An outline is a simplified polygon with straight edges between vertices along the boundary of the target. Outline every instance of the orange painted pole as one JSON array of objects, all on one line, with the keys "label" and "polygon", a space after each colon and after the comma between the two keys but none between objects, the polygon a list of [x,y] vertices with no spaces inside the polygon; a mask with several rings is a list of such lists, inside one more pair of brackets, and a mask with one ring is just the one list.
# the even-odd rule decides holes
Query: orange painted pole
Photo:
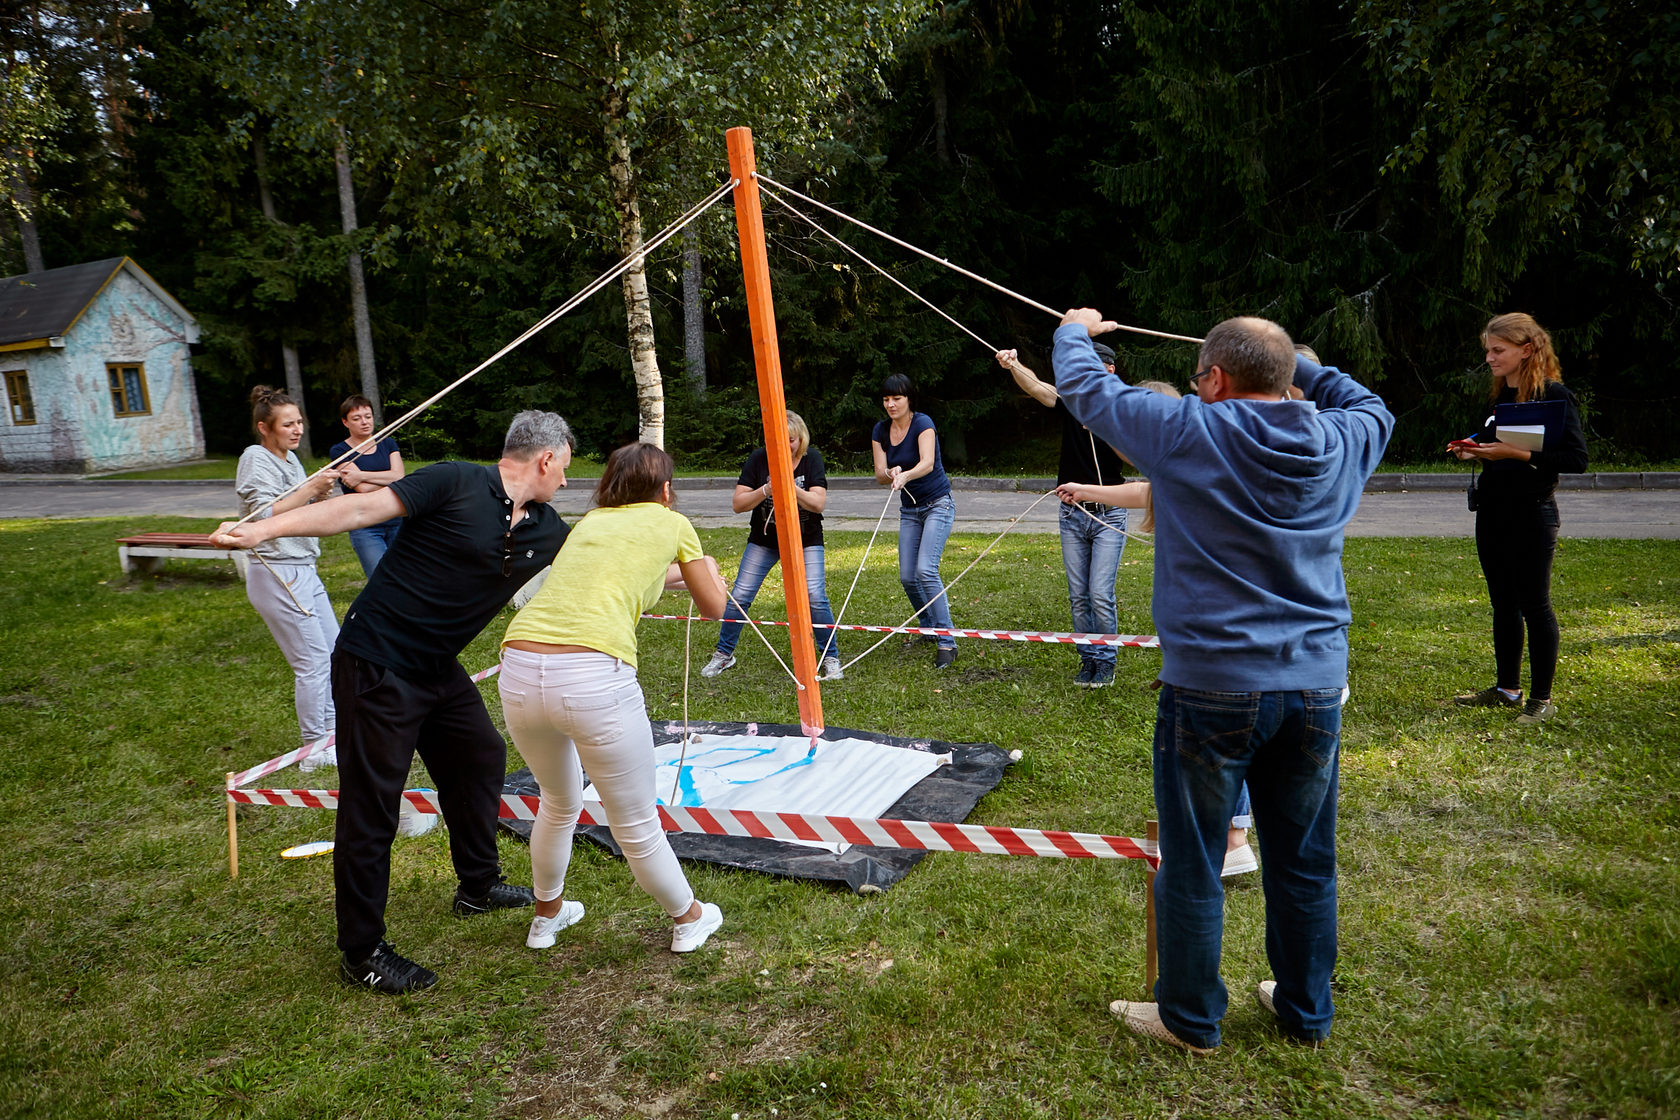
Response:
[{"label": "orange painted pole", "polygon": [[788,444],[786,410],[758,184],[753,176],[756,166],[751,129],[737,126],[726,133],[731,176],[737,181],[734,197],[748,311],[754,351],[765,444],[767,451],[778,545],[783,579],[794,672],[802,688],[798,695],[801,723],[809,736],[825,729],[820,693],[816,679],[817,663],[806,583],[792,459]]}]

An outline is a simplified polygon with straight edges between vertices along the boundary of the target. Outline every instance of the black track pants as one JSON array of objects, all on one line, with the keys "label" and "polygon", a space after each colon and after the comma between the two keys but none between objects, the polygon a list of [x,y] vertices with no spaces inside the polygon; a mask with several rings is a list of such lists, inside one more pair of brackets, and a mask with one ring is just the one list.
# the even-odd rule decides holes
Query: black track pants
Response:
[{"label": "black track pants", "polygon": [[332,664],[340,784],[334,855],[338,947],[354,961],[366,957],[384,936],[391,847],[399,819],[399,801],[417,750],[438,789],[438,800],[448,829],[452,862],[464,892],[479,897],[500,877],[495,831],[506,766],[506,744],[492,723],[476,686],[458,664],[446,678],[417,683],[348,653],[336,652]]}]

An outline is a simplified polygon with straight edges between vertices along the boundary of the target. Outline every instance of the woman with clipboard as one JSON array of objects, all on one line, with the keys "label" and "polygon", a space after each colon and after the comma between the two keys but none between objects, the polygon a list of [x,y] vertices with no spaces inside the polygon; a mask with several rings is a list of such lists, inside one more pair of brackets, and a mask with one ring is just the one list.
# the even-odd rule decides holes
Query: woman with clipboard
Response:
[{"label": "woman with clipboard", "polygon": [[[1471,508],[1475,510],[1477,550],[1492,604],[1496,679],[1494,686],[1454,698],[1457,705],[1520,708],[1519,724],[1536,724],[1556,713],[1551,693],[1560,644],[1558,623],[1550,599],[1550,577],[1560,523],[1555,494],[1559,473],[1580,473],[1587,467],[1587,448],[1574,396],[1562,385],[1560,367],[1548,333],[1527,313],[1509,313],[1490,319],[1481,336],[1492,378],[1489,397],[1495,414],[1469,439],[1451,441],[1446,449],[1461,460],[1478,460],[1485,468],[1471,489]],[[1525,628],[1529,647],[1530,691],[1525,703],[1519,683]]]}]

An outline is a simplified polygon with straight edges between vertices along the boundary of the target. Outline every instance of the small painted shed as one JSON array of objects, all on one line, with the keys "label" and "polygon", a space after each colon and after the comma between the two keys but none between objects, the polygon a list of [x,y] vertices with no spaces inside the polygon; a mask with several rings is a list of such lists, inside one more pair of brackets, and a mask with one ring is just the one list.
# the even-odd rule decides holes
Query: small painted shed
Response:
[{"label": "small painted shed", "polygon": [[130,258],[121,257],[0,279],[0,363],[6,416],[0,423],[0,472],[92,472],[150,467],[203,458],[204,438],[189,349],[199,339],[199,324],[189,312]]}]

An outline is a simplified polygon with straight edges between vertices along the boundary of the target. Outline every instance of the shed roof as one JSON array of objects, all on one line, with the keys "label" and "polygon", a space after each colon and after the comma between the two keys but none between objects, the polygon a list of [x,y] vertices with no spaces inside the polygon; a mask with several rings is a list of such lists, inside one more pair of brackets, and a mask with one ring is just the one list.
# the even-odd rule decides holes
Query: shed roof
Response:
[{"label": "shed roof", "polygon": [[15,350],[49,346],[51,339],[65,336],[117,274],[125,269],[182,319],[188,343],[198,341],[198,324],[192,315],[130,258],[118,257],[0,279],[0,349]]}]

